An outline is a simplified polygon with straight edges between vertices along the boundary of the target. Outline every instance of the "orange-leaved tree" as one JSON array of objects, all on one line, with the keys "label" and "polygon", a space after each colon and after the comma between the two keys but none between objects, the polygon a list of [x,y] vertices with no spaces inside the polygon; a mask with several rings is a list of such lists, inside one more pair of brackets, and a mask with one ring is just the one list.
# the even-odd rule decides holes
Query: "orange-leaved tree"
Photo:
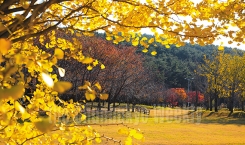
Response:
[{"label": "orange-leaved tree", "polygon": [[172,88],[168,90],[167,91],[167,99],[166,97],[167,103],[168,103],[173,107],[178,105],[183,106],[183,103],[184,101],[187,97],[187,95],[184,89],[185,88]]}]

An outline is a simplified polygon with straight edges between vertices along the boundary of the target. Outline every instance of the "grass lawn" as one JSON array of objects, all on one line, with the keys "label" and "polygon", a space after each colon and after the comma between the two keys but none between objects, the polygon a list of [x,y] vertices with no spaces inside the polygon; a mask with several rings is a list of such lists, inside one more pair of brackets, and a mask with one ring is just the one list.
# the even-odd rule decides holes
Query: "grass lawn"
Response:
[{"label": "grass lawn", "polygon": [[[118,131],[120,128],[131,127],[129,128],[140,129],[144,133],[145,141],[139,141],[134,139],[134,144],[147,145],[208,145],[245,145],[245,113],[243,112],[236,111],[232,114],[225,110],[222,110],[217,113],[213,112],[200,110],[196,112],[189,110],[182,109],[178,108],[173,109],[171,108],[166,108],[159,107],[150,109],[150,114],[146,115],[138,112],[134,113],[130,112],[125,112],[125,109],[116,109],[116,112],[108,112],[104,111],[100,112],[90,111],[87,112],[87,118],[86,123],[91,125],[93,129],[97,130],[101,135],[112,138],[117,141],[122,141],[122,144],[125,144],[123,142],[126,138],[126,136],[119,134]],[[107,140],[103,139],[102,145],[113,145],[118,143],[111,140]],[[40,139],[42,140],[42,136]]]},{"label": "grass lawn", "polygon": [[[144,142],[138,141],[135,142],[144,145],[177,145],[204,144],[202,145],[211,144],[218,144],[223,145],[232,144],[245,144],[245,118],[235,118],[231,116],[227,117],[229,114],[226,110],[226,112],[213,113],[215,112],[207,112],[199,111],[203,114],[197,113],[191,113],[187,110],[165,108],[167,109],[160,108],[152,109],[150,115],[146,116],[142,114],[136,113],[129,114],[128,119],[121,119],[117,117],[113,119],[105,120],[105,124],[111,123],[115,123],[126,122],[127,125],[134,128],[140,128],[140,130],[144,132],[145,140]],[[101,133],[99,134],[105,134],[106,136],[114,138],[116,140],[124,140],[126,136],[123,136],[117,133],[118,129],[124,127],[121,125],[116,126],[114,125],[102,126],[96,125],[92,127]],[[108,142],[104,140],[102,144],[117,144],[109,140]]]}]

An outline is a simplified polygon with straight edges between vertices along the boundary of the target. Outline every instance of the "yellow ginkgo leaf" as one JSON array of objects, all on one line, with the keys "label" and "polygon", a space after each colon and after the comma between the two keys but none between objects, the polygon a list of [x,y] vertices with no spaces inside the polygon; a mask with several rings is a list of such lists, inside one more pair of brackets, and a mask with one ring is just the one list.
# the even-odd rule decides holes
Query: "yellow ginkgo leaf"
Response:
[{"label": "yellow ginkgo leaf", "polygon": [[126,128],[120,128],[118,131],[119,134],[128,135],[129,134],[129,130]]},{"label": "yellow ginkgo leaf", "polygon": [[84,86],[79,86],[78,89],[80,90],[87,89],[88,86],[86,85],[82,85]]},{"label": "yellow ginkgo leaf", "polygon": [[219,51],[223,51],[224,50],[224,46],[219,46],[218,49]]},{"label": "yellow ginkgo leaf", "polygon": [[89,81],[85,81],[83,86],[79,86],[78,89],[82,90],[83,89],[89,89],[87,90],[92,89],[90,88],[91,84]]},{"label": "yellow ginkgo leaf", "polygon": [[52,63],[55,64],[57,63],[57,58],[55,57],[54,56],[51,60]]},{"label": "yellow ginkgo leaf", "polygon": [[87,71],[88,69],[89,71],[93,69],[94,68],[90,65],[88,65],[87,67]]},{"label": "yellow ginkgo leaf", "polygon": [[89,64],[93,62],[94,61],[93,58],[89,57],[85,57],[82,61],[83,64]]},{"label": "yellow ginkgo leaf", "polygon": [[63,93],[68,90],[72,88],[72,83],[64,81],[57,81],[59,82],[55,82],[53,88],[53,90],[59,92],[59,93]]},{"label": "yellow ginkgo leaf", "polygon": [[93,62],[93,66],[99,65],[97,64],[99,63],[98,60],[96,60]]},{"label": "yellow ginkgo leaf", "polygon": [[110,41],[108,40],[112,40],[112,37],[108,36],[107,35],[106,40]]},{"label": "yellow ginkgo leaf", "polygon": [[132,145],[132,139],[129,135],[129,137],[127,137],[124,144],[127,145]]},{"label": "yellow ginkgo leaf", "polygon": [[154,42],[154,38],[152,38],[148,40],[149,45],[150,44]]},{"label": "yellow ginkgo leaf", "polygon": [[84,84],[88,86],[91,86],[91,83],[88,81],[84,81]]},{"label": "yellow ginkgo leaf", "polygon": [[101,84],[100,86],[99,82],[97,82],[93,85],[97,87],[100,92],[102,89]]},{"label": "yellow ginkgo leaf", "polygon": [[21,112],[23,114],[25,112],[25,108],[21,105],[20,104],[18,101],[15,101],[14,106],[16,110]]},{"label": "yellow ginkgo leaf", "polygon": [[94,93],[90,93],[89,91],[86,91],[85,96],[86,99],[89,100],[93,101],[96,97]]},{"label": "yellow ginkgo leaf", "polygon": [[96,143],[101,143],[102,142],[101,137],[99,133],[95,133],[96,140],[95,138]]},{"label": "yellow ginkgo leaf", "polygon": [[7,54],[11,46],[11,44],[10,40],[2,38],[0,38],[0,53],[3,55]]},{"label": "yellow ginkgo leaf", "polygon": [[0,89],[0,100],[3,99],[13,98],[15,100],[21,98],[23,96],[25,89],[24,90],[24,85],[20,84],[18,85],[12,86],[11,88],[7,89]]},{"label": "yellow ginkgo leaf", "polygon": [[131,129],[133,130],[130,130],[129,135],[129,136],[133,136],[138,132],[134,129]]},{"label": "yellow ginkgo leaf", "polygon": [[63,50],[62,50],[58,48],[56,48],[54,54],[54,56],[58,59],[63,59],[64,58],[64,54]]},{"label": "yellow ginkgo leaf", "polygon": [[152,55],[154,56],[158,53],[156,51],[152,51],[151,54]]},{"label": "yellow ginkgo leaf", "polygon": [[148,49],[143,49],[142,52],[147,53],[148,51]]},{"label": "yellow ginkgo leaf", "polygon": [[4,59],[0,53],[0,63],[4,61]]},{"label": "yellow ginkgo leaf", "polygon": [[65,69],[60,67],[58,67],[58,71],[60,76],[63,77],[65,76]]},{"label": "yellow ginkgo leaf", "polygon": [[40,117],[39,119],[34,122],[35,127],[40,131],[44,133],[51,131],[54,126],[55,122],[56,121],[51,120],[50,117]]},{"label": "yellow ginkgo leaf", "polygon": [[54,86],[54,82],[50,75],[46,73],[42,72],[41,75],[42,78],[46,85],[51,88]]},{"label": "yellow ginkgo leaf", "polygon": [[0,31],[6,30],[6,28],[2,23],[1,21],[0,23]]},{"label": "yellow ginkgo leaf", "polygon": [[82,114],[81,117],[81,121],[87,120],[86,119],[86,115]]},{"label": "yellow ginkgo leaf", "polygon": [[166,48],[170,48],[170,45],[165,45]]},{"label": "yellow ginkgo leaf", "polygon": [[142,135],[144,134],[139,133],[135,133],[133,136],[134,138],[138,140],[142,140],[144,136]]},{"label": "yellow ginkgo leaf", "polygon": [[101,64],[100,68],[103,69],[105,69],[105,65],[103,64]]},{"label": "yellow ginkgo leaf", "polygon": [[133,46],[137,46],[139,43],[139,38],[137,37],[136,39],[132,40],[132,44]]},{"label": "yellow ginkgo leaf", "polygon": [[28,9],[29,5],[28,0],[20,0],[20,3],[24,9]]},{"label": "yellow ginkgo leaf", "polygon": [[144,41],[147,40],[147,37],[144,37],[140,40]]},{"label": "yellow ginkgo leaf", "polygon": [[100,95],[100,99],[103,100],[107,100],[109,96],[109,94],[103,93],[101,94]]}]

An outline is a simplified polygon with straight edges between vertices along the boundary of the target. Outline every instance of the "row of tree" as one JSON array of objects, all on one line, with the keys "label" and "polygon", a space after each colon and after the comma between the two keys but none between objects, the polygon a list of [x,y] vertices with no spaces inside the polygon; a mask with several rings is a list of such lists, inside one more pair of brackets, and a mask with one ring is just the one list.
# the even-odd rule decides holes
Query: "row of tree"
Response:
[{"label": "row of tree", "polygon": [[244,109],[244,102],[245,88],[244,90],[245,80],[244,78],[245,74],[245,56],[238,53],[234,50],[233,53],[227,54],[222,52],[218,52],[214,53],[212,57],[205,57],[204,62],[205,60],[205,64],[199,66],[198,73],[206,79],[202,82],[206,92],[205,92],[207,97],[209,97],[205,99],[210,103],[207,105],[210,110],[212,110],[212,103],[214,103],[214,108],[216,112],[218,111],[218,107],[221,103],[226,104],[230,111],[231,112],[233,112],[234,106],[240,108]]},{"label": "row of tree", "polygon": [[[176,49],[176,48],[162,50],[161,48],[157,48],[158,55],[154,57],[149,55],[146,55],[139,51],[140,48],[133,47],[128,43],[124,42],[117,45],[105,40],[102,34],[99,34],[99,36],[89,37],[71,34],[68,35],[61,31],[56,32],[57,37],[64,38],[71,41],[75,38],[80,42],[83,48],[83,53],[89,58],[94,58],[93,61],[88,61],[87,65],[80,64],[79,59],[73,59],[59,60],[57,65],[66,71],[65,77],[60,77],[57,79],[72,82],[73,86],[71,90],[60,96],[62,99],[67,100],[73,99],[75,101],[80,101],[85,99],[84,94],[85,92],[79,89],[79,86],[82,86],[87,81],[91,82],[91,87],[99,82],[102,87],[101,92],[109,94],[107,100],[108,104],[107,108],[110,110],[110,104],[113,103],[113,111],[115,108],[115,103],[118,102],[133,103],[133,111],[135,105],[139,103],[151,105],[154,104],[163,104],[171,106],[184,106],[187,102],[199,104],[203,102],[203,96],[200,92],[192,91],[186,93],[186,88],[173,88],[171,87],[180,86],[179,79],[172,75],[167,76],[167,71],[163,75],[159,73],[164,71],[169,68],[174,67],[169,73],[179,71],[179,75],[183,75],[182,79],[184,80],[182,85],[185,87],[185,82],[187,82],[183,77],[188,75],[184,70],[185,68],[190,74],[194,67],[178,64],[181,60],[174,56],[184,57],[180,53],[184,54],[191,50],[197,54],[199,53],[193,48],[187,50],[183,48]],[[98,97],[94,100],[99,102],[98,108],[101,109],[101,101],[104,105],[105,100]],[[38,43],[39,47],[40,47],[47,51],[48,51],[45,44],[50,40],[46,40],[43,44]],[[160,59],[166,59],[170,62],[164,65]],[[175,58],[176,62],[172,64],[173,58]],[[187,56],[190,60],[191,55]],[[165,57],[161,57],[164,53]],[[162,75],[165,79],[161,79]],[[197,95],[199,99],[195,99]],[[182,67],[184,68],[178,68],[178,66]],[[157,64],[160,68],[156,67]],[[169,53],[169,55],[165,53]],[[170,80],[172,80],[172,84]]]},{"label": "row of tree", "polygon": [[[85,99],[85,91],[79,89],[79,86],[83,86],[86,82],[90,82],[92,87],[93,86],[99,83],[101,87],[100,93],[108,93],[108,98],[101,98],[97,95],[94,101],[100,102],[98,108],[101,109],[101,104],[106,100],[108,103],[107,110],[111,110],[110,106],[113,104],[113,110],[115,110],[115,103],[118,102],[132,103],[134,107],[137,103],[144,102],[150,104],[155,99],[148,98],[159,92],[165,90],[164,86],[156,84],[151,78],[152,72],[147,69],[143,64],[144,60],[142,53],[136,53],[137,49],[136,47],[120,45],[121,44],[116,45],[111,42],[99,37],[88,37],[72,34],[67,35],[62,31],[56,31],[56,37],[63,38],[68,40],[72,42],[74,38],[81,43],[83,49],[82,53],[86,55],[86,61],[82,60],[87,64],[85,65],[80,63],[79,60],[81,58],[71,59],[59,60],[57,64],[59,67],[65,70],[65,77],[57,77],[61,81],[67,81],[72,82],[73,86],[70,90],[65,93],[60,95],[60,99],[67,100],[74,99],[72,100],[81,102]],[[37,43],[43,50],[48,51],[46,43],[51,40],[46,39],[43,43],[37,42]],[[58,69],[53,69],[54,73],[58,73]]]},{"label": "row of tree", "polygon": [[[66,35],[61,31],[57,31],[56,36],[70,40],[75,38],[83,45],[83,53],[92,58],[96,58],[96,61],[91,62],[86,65],[81,64],[77,59],[61,60],[57,64],[66,70],[66,76],[58,79],[74,83],[72,89],[60,97],[65,100],[73,99],[75,101],[83,100],[85,92],[77,89],[87,81],[93,85],[100,81],[102,88],[101,92],[110,94],[107,100],[108,104],[107,108],[110,110],[110,105],[112,102],[114,111],[116,102],[123,102],[132,103],[134,107],[138,103],[148,104],[149,105],[163,103],[172,106],[183,106],[189,102],[196,106],[203,104],[211,111],[214,104],[215,111],[218,111],[218,106],[222,103],[228,104],[230,111],[232,111],[234,105],[243,107],[243,100],[241,96],[238,92],[243,92],[236,86],[242,86],[236,80],[230,82],[235,82],[234,91],[228,91],[229,86],[224,87],[218,84],[229,84],[225,82],[217,82],[219,79],[223,81],[228,74],[221,71],[233,70],[234,75],[240,75],[242,78],[242,73],[235,73],[234,71],[238,69],[242,69],[243,66],[227,64],[234,62],[242,62],[239,60],[232,60],[241,58],[243,51],[227,48],[223,51],[218,51],[216,46],[213,45],[202,47],[198,45],[191,45],[187,44],[183,47],[177,48],[171,45],[171,49],[161,48],[165,46],[157,44],[157,48],[153,46],[155,44],[150,45],[150,51],[156,51],[157,55],[153,57],[149,52],[145,54],[141,52],[142,48],[140,47],[137,49],[127,42],[123,42],[116,45],[109,41],[105,40],[103,34],[97,34],[98,36],[90,37],[71,35]],[[185,94],[188,84],[187,78],[192,77],[190,88],[190,92],[184,97],[176,92],[174,88],[182,87]],[[101,107],[100,102],[106,101],[98,96],[95,101],[99,101],[99,110]],[[153,36],[145,35],[143,37],[153,38]],[[237,68],[228,68],[228,66],[236,66]],[[220,69],[222,63],[223,70]],[[239,78],[235,76],[233,80]],[[232,73],[230,76],[234,77]]]}]

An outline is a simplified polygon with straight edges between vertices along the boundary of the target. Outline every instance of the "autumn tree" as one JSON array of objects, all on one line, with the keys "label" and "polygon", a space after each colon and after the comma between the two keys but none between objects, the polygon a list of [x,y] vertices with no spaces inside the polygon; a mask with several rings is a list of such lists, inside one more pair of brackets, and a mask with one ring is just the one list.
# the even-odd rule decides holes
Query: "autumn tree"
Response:
[{"label": "autumn tree", "polygon": [[144,104],[151,105],[155,104],[156,105],[166,103],[166,98],[165,94],[166,89],[164,85],[162,84],[157,83],[152,80],[148,80],[150,81],[145,85],[141,91],[141,93],[143,93],[142,97],[141,98],[141,102]]},{"label": "autumn tree", "polygon": [[207,78],[208,86],[206,91],[209,92],[209,103],[210,111],[212,111],[212,103],[213,99],[214,101],[215,112],[218,112],[218,98],[222,96],[221,95],[223,90],[223,85],[224,76],[223,72],[225,68],[221,66],[224,64],[223,54],[222,52],[218,53],[217,55],[217,53],[212,56],[212,58],[208,59],[206,57],[204,58],[205,64],[201,66],[201,68],[203,71],[203,75]]},{"label": "autumn tree", "polygon": [[206,70],[204,74],[208,81],[208,85],[207,90],[208,91],[210,95],[214,97],[215,107],[215,111],[217,111],[217,99],[220,98],[228,98],[228,107],[231,113],[233,110],[234,104],[236,99],[240,100],[238,96],[242,96],[243,92],[243,85],[244,61],[244,57],[237,54],[235,49],[234,51],[233,49],[233,54],[225,54],[221,52],[217,54],[214,58],[215,59],[205,59],[206,65],[201,68]]},{"label": "autumn tree", "polygon": [[[191,98],[189,99],[191,103],[195,104],[197,100],[197,102],[200,104],[201,102],[202,104],[204,100],[204,96],[201,92],[200,94],[200,91],[191,91],[186,94]],[[196,101],[196,95],[198,98]]]},{"label": "autumn tree", "polygon": [[228,105],[229,111],[232,112],[233,112],[234,105],[236,98],[236,96],[242,96],[243,89],[242,84],[244,69],[244,57],[242,57],[236,54],[232,55],[228,54],[226,54],[222,57],[225,61],[222,67],[226,70],[222,72],[224,76],[223,79],[223,91],[222,95],[229,98]]},{"label": "autumn tree", "polygon": [[167,101],[172,107],[177,106],[183,106],[183,102],[186,100],[187,96],[186,92],[185,92],[184,88],[172,88],[168,90],[167,89],[166,96],[167,94],[166,101],[167,99],[166,103]]},{"label": "autumn tree", "polygon": [[[73,88],[62,96],[67,96],[65,100],[69,100],[69,96],[76,100],[84,98],[81,91],[77,88],[80,86],[86,81],[88,81],[93,84],[100,82],[102,89],[101,91],[109,93],[108,104],[108,110],[110,110],[110,104],[113,103],[113,111],[115,108],[115,101],[126,100],[123,98],[119,98],[123,91],[125,95],[133,94],[135,100],[135,94],[139,94],[140,88],[136,89],[141,84],[146,86],[148,82],[144,81],[150,79],[145,75],[147,75],[144,70],[142,62],[144,61],[141,55],[136,53],[136,48],[123,46],[124,45],[116,45],[101,38],[95,37],[89,37],[83,36],[79,37],[75,35],[70,34],[70,38],[71,40],[75,38],[81,43],[83,47],[83,53],[90,57],[88,57],[83,60],[83,63],[87,63],[89,66],[83,65],[76,60],[72,59],[68,59],[59,61],[58,63],[60,67],[59,69],[63,68],[66,72],[66,77],[60,77],[60,80],[68,81],[73,83]],[[60,31],[56,31],[57,37],[69,39],[65,33]],[[96,57],[96,60],[91,59]],[[125,91],[126,90],[132,90],[130,91]],[[140,99],[139,96],[136,98]],[[71,38],[72,35],[74,38]]]}]

